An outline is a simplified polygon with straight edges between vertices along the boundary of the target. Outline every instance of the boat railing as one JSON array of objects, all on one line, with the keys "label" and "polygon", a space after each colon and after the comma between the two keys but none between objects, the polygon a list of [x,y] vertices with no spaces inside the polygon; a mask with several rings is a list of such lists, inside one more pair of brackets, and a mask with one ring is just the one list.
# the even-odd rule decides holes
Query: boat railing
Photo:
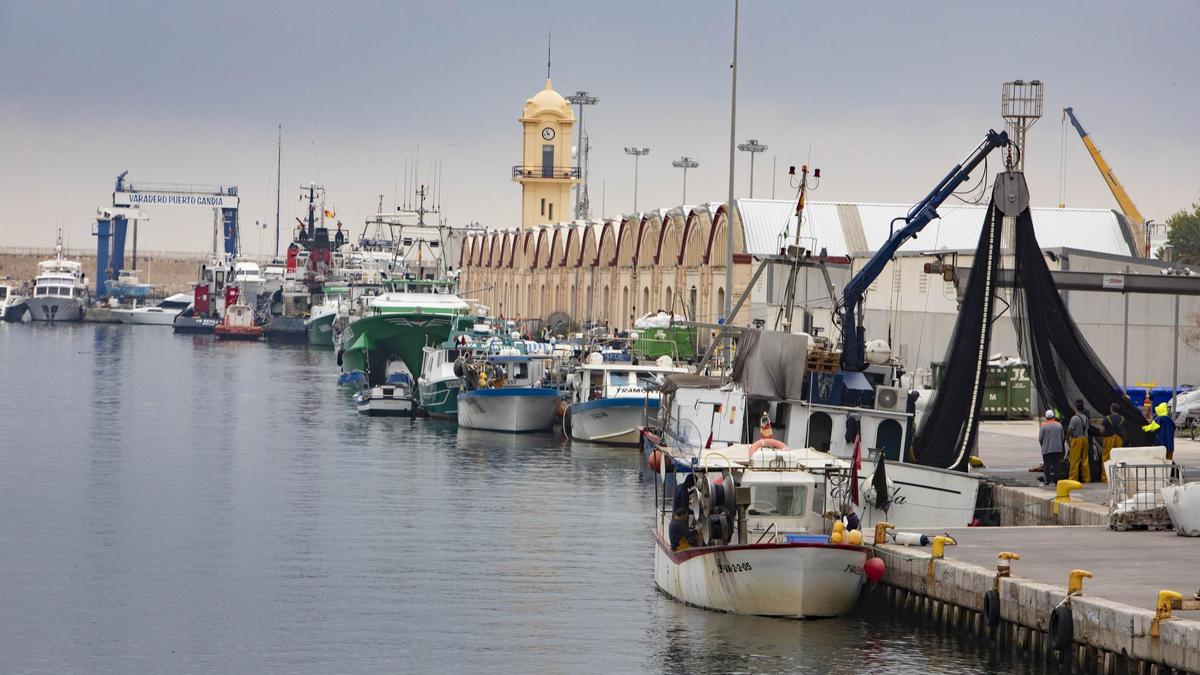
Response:
[{"label": "boat railing", "polygon": [[[778,534],[777,522],[772,521],[766,529],[758,538],[755,542],[756,545],[762,543],[763,539],[774,530],[776,535]],[[772,537],[772,541],[774,541],[774,534]]]}]

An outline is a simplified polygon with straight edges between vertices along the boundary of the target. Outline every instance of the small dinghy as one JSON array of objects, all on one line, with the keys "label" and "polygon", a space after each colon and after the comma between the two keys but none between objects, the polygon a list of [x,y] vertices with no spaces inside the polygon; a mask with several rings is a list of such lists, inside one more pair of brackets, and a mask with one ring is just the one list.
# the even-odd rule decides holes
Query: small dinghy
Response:
[{"label": "small dinghy", "polygon": [[389,374],[384,384],[365,388],[354,395],[354,402],[359,413],[371,416],[411,416],[413,408],[412,389],[412,380],[407,372],[397,372]]}]

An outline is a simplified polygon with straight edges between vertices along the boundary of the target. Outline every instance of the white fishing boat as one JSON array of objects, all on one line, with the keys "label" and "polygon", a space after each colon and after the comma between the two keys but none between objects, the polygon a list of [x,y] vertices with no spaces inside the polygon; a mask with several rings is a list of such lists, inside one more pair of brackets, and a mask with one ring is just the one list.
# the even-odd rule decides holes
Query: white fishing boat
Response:
[{"label": "white fishing boat", "polygon": [[639,441],[639,430],[645,423],[646,414],[656,415],[660,402],[659,391],[667,374],[688,372],[687,368],[675,366],[670,356],[663,356],[653,363],[634,365],[631,355],[626,352],[594,352],[572,377],[573,393],[565,424],[572,440],[624,445],[637,445]]},{"label": "white fishing boat", "polygon": [[85,307],[89,300],[89,293],[81,262],[64,259],[60,232],[55,259],[38,263],[38,272],[35,279],[32,292],[26,303],[33,320],[51,322],[75,322],[82,321]]},{"label": "white fishing boat", "polygon": [[546,359],[524,355],[495,355],[471,363],[464,372],[464,388],[457,396],[457,420],[461,427],[509,432],[541,431],[551,429],[555,420],[555,411],[560,398],[559,390],[543,386]]},{"label": "white fishing boat", "polygon": [[389,373],[383,384],[363,388],[355,394],[354,401],[358,412],[370,416],[411,416],[413,409],[412,382],[411,376],[404,367],[402,362],[396,361],[402,370]]},{"label": "white fishing boat", "polygon": [[698,607],[740,614],[795,618],[839,617],[853,610],[862,585],[869,551],[861,545],[861,531],[849,531],[825,518],[824,480],[808,466],[835,460],[824,453],[771,448],[759,443],[675,456],[658,463],[655,511],[655,585],[675,599]]},{"label": "white fishing boat", "polygon": [[117,317],[121,323],[140,325],[157,325],[172,326],[177,316],[192,304],[194,297],[190,294],[177,294],[168,297],[156,305],[150,306],[125,309],[114,309],[111,313]]},{"label": "white fishing boat", "polygon": [[256,262],[248,260],[237,260],[233,265],[229,283],[238,287],[241,297],[244,302],[256,308],[262,297],[271,295],[282,287],[282,281],[270,279],[266,277]]}]

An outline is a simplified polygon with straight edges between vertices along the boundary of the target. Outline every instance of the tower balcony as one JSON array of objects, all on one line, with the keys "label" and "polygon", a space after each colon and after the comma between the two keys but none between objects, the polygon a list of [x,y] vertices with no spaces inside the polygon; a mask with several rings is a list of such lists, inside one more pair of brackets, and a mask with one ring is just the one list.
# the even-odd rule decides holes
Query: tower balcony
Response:
[{"label": "tower balcony", "polygon": [[533,165],[515,165],[512,171],[512,177],[517,180],[536,180],[540,179],[553,180],[578,180],[581,176],[580,167]]}]

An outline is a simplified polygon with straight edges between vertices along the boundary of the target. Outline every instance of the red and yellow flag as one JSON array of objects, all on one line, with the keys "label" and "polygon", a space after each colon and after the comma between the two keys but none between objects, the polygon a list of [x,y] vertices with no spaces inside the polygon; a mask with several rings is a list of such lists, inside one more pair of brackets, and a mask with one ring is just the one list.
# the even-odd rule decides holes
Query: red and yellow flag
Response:
[{"label": "red and yellow flag", "polygon": [[335,214],[333,211],[326,209],[324,212],[325,217],[330,219],[335,218]]}]

